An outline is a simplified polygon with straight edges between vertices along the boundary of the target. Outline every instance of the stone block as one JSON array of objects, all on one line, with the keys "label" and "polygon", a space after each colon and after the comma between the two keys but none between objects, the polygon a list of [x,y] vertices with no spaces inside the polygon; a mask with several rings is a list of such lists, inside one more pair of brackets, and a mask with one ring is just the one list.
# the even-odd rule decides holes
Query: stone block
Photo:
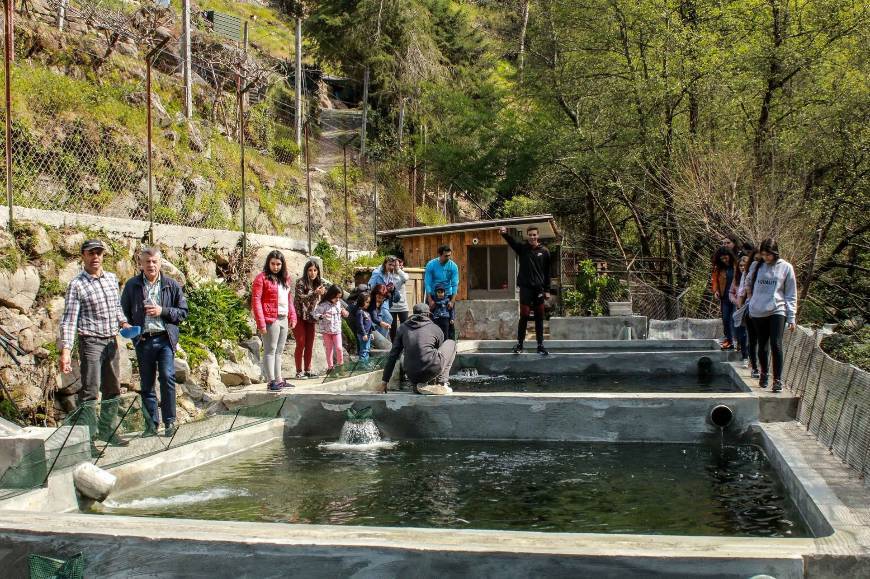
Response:
[{"label": "stone block", "polygon": [[724,336],[721,319],[703,319],[679,318],[675,320],[649,320],[649,339],[715,339]]},{"label": "stone block", "polygon": [[647,339],[647,318],[643,316],[603,316],[601,317],[554,317],[550,319],[550,338],[554,340],[624,340],[629,338],[627,329],[631,330],[631,339]]},{"label": "stone block", "polygon": [[463,339],[515,339],[519,317],[519,305],[516,299],[502,299],[500,300],[468,300],[456,302],[456,323],[458,330],[459,337]]},{"label": "stone block", "polygon": [[27,265],[12,272],[0,271],[0,304],[17,309],[22,312],[28,312],[32,306],[40,286],[40,277],[37,269],[31,265]]}]

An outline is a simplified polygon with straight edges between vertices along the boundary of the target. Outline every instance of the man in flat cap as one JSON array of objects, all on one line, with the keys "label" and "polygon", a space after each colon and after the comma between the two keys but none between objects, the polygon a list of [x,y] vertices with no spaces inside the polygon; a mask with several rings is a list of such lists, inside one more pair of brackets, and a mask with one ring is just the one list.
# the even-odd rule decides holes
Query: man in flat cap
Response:
[{"label": "man in flat cap", "polygon": [[448,394],[453,392],[448,383],[449,373],[456,354],[456,341],[445,338],[443,331],[431,320],[429,306],[421,303],[414,306],[412,315],[407,322],[400,326],[384,368],[381,387],[385,393],[398,358],[404,353],[403,369],[414,386],[414,391],[423,394]]},{"label": "man in flat cap", "polygon": [[[117,411],[117,402],[112,403],[120,394],[120,370],[118,345],[116,336],[120,328],[130,327],[120,306],[118,279],[114,274],[103,270],[103,261],[106,245],[100,239],[91,239],[84,242],[81,249],[83,271],[70,282],[66,295],[64,313],[61,321],[62,343],[59,365],[62,373],[71,373],[71,352],[77,338],[81,373],[81,388],[78,393],[78,403],[81,407],[79,423],[89,426],[91,437],[120,445],[127,444],[120,438],[112,439]],[[103,403],[98,426],[96,416],[97,392],[102,393]]]}]

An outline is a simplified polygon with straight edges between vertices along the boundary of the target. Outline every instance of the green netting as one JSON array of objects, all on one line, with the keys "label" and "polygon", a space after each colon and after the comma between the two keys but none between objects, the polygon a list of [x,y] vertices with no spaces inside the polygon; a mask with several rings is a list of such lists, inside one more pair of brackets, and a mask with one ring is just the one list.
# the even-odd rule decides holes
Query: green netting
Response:
[{"label": "green netting", "polygon": [[44,556],[32,554],[28,556],[29,574],[30,579],[82,579],[84,576],[84,557],[82,552],[66,560],[56,559]]},{"label": "green netting", "polygon": [[382,370],[386,364],[388,356],[384,356],[372,357],[366,361],[355,360],[346,362],[340,365],[337,365],[330,370],[324,378],[322,382],[330,382],[336,380],[367,373]]},{"label": "green netting", "polygon": [[72,412],[55,431],[40,444],[38,440],[34,441],[37,448],[21,457],[0,478],[0,500],[43,486],[51,472],[71,467],[85,460],[107,468],[149,456],[175,447],[268,421],[279,416],[286,398],[278,397],[263,403],[215,413],[198,420],[180,425],[173,431],[153,431],[152,422],[138,395],[128,394],[117,398],[97,403],[88,403]]}]

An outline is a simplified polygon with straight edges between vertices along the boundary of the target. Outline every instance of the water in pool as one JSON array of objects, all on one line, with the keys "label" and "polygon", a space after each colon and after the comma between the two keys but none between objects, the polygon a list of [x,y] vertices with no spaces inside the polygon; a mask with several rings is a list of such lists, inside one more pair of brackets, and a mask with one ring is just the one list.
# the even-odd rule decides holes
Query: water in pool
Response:
[{"label": "water in pool", "polygon": [[682,374],[669,375],[665,377],[636,375],[600,374],[569,375],[563,374],[535,375],[475,375],[467,369],[450,377],[450,386],[457,392],[516,392],[539,393],[575,393],[579,392],[600,393],[716,393],[737,392],[738,388],[729,377],[717,375],[701,378],[696,375]]},{"label": "water in pool", "polygon": [[390,447],[366,451],[329,450],[314,440],[291,440],[261,445],[243,457],[217,462],[126,495],[111,498],[98,510],[111,514],[250,521],[325,524],[579,532],[802,537],[811,535],[760,448],[750,445],[718,447],[704,445],[465,441],[404,441]]}]

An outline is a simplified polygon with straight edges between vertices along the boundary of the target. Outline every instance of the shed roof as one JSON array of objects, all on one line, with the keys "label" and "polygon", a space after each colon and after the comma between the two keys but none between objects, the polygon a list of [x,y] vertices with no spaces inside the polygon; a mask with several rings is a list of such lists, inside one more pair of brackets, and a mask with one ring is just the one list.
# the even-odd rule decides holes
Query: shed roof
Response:
[{"label": "shed roof", "polygon": [[442,225],[416,227],[381,231],[376,232],[379,238],[403,238],[478,230],[495,229],[502,227],[519,227],[538,226],[541,238],[547,239],[560,237],[554,218],[551,214],[533,216],[513,217],[499,219],[454,223]]}]

